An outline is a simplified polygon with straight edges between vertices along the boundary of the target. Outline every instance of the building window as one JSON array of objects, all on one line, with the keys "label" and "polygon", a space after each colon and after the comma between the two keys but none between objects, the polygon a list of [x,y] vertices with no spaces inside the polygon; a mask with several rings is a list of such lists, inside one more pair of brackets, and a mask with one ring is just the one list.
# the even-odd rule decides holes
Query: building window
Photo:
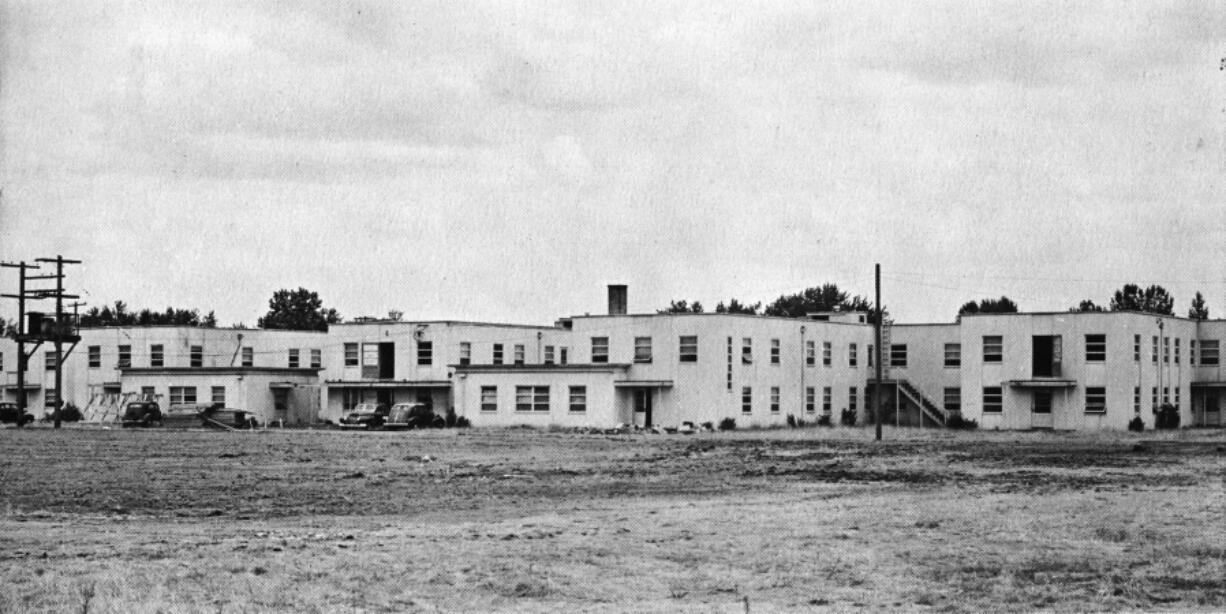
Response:
[{"label": "building window", "polygon": [[322,349],[310,349],[310,368],[322,368]]},{"label": "building window", "polygon": [[288,368],[299,368],[299,349],[295,348],[289,348],[288,351]]},{"label": "building window", "polygon": [[171,386],[169,390],[170,399],[169,401],[171,405],[184,404],[195,404],[197,400],[195,387]]},{"label": "building window", "polygon": [[944,390],[944,409],[948,412],[961,412],[961,387],[946,387]]},{"label": "building window", "polygon": [[582,413],[586,411],[586,386],[569,386],[569,411],[573,413]]},{"label": "building window", "polygon": [[1002,336],[983,336],[983,361],[986,363],[1001,363],[1003,358],[1003,340]]},{"label": "building window", "polygon": [[1106,413],[1106,391],[1105,387],[1087,387],[1085,390],[1085,413]]},{"label": "building window", "polygon": [[1151,362],[1156,364],[1158,361],[1158,350],[1159,342],[1157,336],[1152,336],[1152,345]]},{"label": "building window", "polygon": [[854,386],[849,388],[848,405],[848,409],[852,412],[856,412],[858,409],[858,389]]},{"label": "building window", "polygon": [[150,367],[164,367],[164,346],[160,344],[155,344],[150,346]]},{"label": "building window", "polygon": [[641,364],[647,364],[652,362],[652,337],[634,337],[634,363]]},{"label": "building window", "polygon": [[832,365],[832,342],[824,341],[823,344],[823,365],[828,367]]},{"label": "building window", "polygon": [[226,404],[226,388],[223,386],[211,386],[211,402],[214,404],[219,404],[223,406]]},{"label": "building window", "polygon": [[960,343],[946,343],[944,346],[944,367],[959,368],[961,364],[961,347]]},{"label": "building window", "polygon": [[[88,368],[101,368],[101,346],[88,346]],[[0,360],[0,371],[2,371],[2,360]]]},{"label": "building window", "polygon": [[433,361],[433,345],[432,341],[418,341],[417,346],[417,366],[431,366]]},{"label": "building window", "polygon": [[1164,386],[1162,389],[1162,404],[1166,405],[1170,403],[1170,388]]},{"label": "building window", "polygon": [[359,366],[359,348],[357,343],[344,343],[344,365],[348,367],[351,366]]},{"label": "building window", "polygon": [[471,342],[461,342],[459,348],[459,365],[467,365],[471,364]]},{"label": "building window", "polygon": [[[252,367],[254,364],[254,349],[251,347],[241,347],[241,358],[243,367]],[[354,347],[354,359],[356,365],[356,344],[346,344],[346,346],[353,345]],[[348,364],[348,347],[346,347],[346,364]]]},{"label": "building window", "polygon": [[555,360],[555,346],[549,345],[544,346],[544,364],[549,365],[554,364]]},{"label": "building window", "polygon": [[118,358],[117,363],[117,368],[127,368],[131,366],[131,345],[119,345],[117,349]]},{"label": "building window", "polygon": [[566,346],[560,346],[559,349],[559,365],[568,365],[568,360],[569,348]]},{"label": "building window", "polygon": [[867,366],[871,368],[874,366],[874,347],[871,343],[867,347]]},{"label": "building window", "polygon": [[1153,388],[1152,386],[1151,409],[1153,412],[1157,412],[1158,406],[1158,389],[1155,385]]},{"label": "building window", "polygon": [[907,367],[907,344],[892,344],[890,347],[890,367]]},{"label": "building window", "polygon": [[1180,339],[1175,337],[1174,342],[1174,363],[1179,365],[1180,361]]},{"label": "building window", "polygon": [[517,365],[521,365],[525,364],[525,346],[522,344],[515,344],[513,347],[513,364]]},{"label": "building window", "polygon": [[480,412],[496,412],[498,408],[497,405],[497,386],[481,386],[480,391]]},{"label": "building window", "polygon": [[1170,337],[1163,337],[1163,363],[1170,363]]},{"label": "building window", "polygon": [[499,365],[503,364],[503,344],[493,344],[492,351],[492,358],[491,360],[492,364]]},{"label": "building window", "polygon": [[49,411],[53,411],[55,409],[57,402],[56,392],[54,388],[49,388],[45,390],[44,397],[44,408]]},{"label": "building window", "polygon": [[156,392],[155,387],[150,386],[146,386],[141,388],[141,394],[142,400],[151,401],[156,400]]},{"label": "building window", "polygon": [[1189,343],[1189,364],[1195,366],[1197,361],[1197,341],[1193,338]]},{"label": "building window", "polygon": [[832,415],[832,387],[827,386],[823,388],[823,401],[822,406],[823,414],[828,415]]},{"label": "building window", "polygon": [[742,338],[742,364],[752,364],[753,360],[752,351],[752,338]]},{"label": "building window", "polygon": [[805,362],[807,366],[816,366],[816,342],[812,340],[807,340],[805,344]]},{"label": "building window", "polygon": [[816,391],[815,387],[806,387],[805,404],[805,408],[806,412],[811,414],[816,412]]},{"label": "building window", "polygon": [[983,387],[983,413],[1002,413],[1003,407],[1002,388],[998,386],[996,387]]},{"label": "building window", "polygon": [[49,350],[45,352],[45,366],[46,370],[55,370],[57,362],[56,355],[54,350]]},{"label": "building window", "polygon": [[203,346],[190,346],[190,367],[203,367]]},{"label": "building window", "polygon": [[1217,366],[1219,363],[1219,340],[1202,340],[1200,351],[1200,366]]},{"label": "building window", "polygon": [[780,339],[771,339],[770,356],[770,364],[776,365],[780,364],[781,350],[781,343]]},{"label": "building window", "polygon": [[591,363],[609,363],[609,341],[608,337],[591,337]]},{"label": "building window", "polygon": [[0,352],[0,372],[3,372],[3,354],[4,353]]},{"label": "building window", "polygon": [[1175,386],[1174,404],[1177,409],[1181,407],[1180,395],[1181,391],[1181,386]]},{"label": "building window", "polygon": [[1134,413],[1139,414],[1141,411],[1141,386],[1134,386]]},{"label": "building window", "polygon": [[747,386],[742,388],[742,414],[752,414],[752,387]]},{"label": "building window", "polygon": [[516,412],[549,412],[549,386],[516,386]]},{"label": "building window", "polygon": [[857,351],[858,353],[857,343],[850,343],[848,346],[848,367],[857,367],[858,359]]},{"label": "building window", "polygon": [[1134,337],[1134,362],[1139,362],[1141,355],[1141,335],[1137,334]]},{"label": "building window", "polygon": [[780,413],[780,387],[774,385],[770,390],[770,413]]},{"label": "building window", "polygon": [[1085,337],[1085,360],[1088,362],[1105,362],[1106,358],[1106,334],[1087,334]]},{"label": "building window", "polygon": [[680,336],[679,341],[679,362],[690,362],[694,363],[698,362],[698,336]]}]

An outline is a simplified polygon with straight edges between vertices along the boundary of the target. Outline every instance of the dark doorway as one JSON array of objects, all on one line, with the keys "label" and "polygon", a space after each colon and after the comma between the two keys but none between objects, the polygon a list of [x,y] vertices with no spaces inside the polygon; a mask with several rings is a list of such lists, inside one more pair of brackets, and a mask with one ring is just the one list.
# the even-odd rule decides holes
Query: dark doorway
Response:
[{"label": "dark doorway", "polygon": [[1052,414],[1052,394],[1050,391],[1036,390],[1033,396],[1033,413],[1038,414]]},{"label": "dark doorway", "polygon": [[394,348],[395,344],[392,342],[381,342],[379,345],[379,379],[394,379]]},{"label": "dark doorway", "polygon": [[376,403],[391,407],[392,402],[392,391],[389,389],[376,389]]},{"label": "dark doorway", "polygon": [[1061,377],[1061,356],[1062,352],[1060,336],[1033,336],[1033,377]]},{"label": "dark doorway", "polygon": [[652,391],[649,389],[635,389],[634,394],[634,406],[636,414],[642,414],[644,427],[652,427]]}]

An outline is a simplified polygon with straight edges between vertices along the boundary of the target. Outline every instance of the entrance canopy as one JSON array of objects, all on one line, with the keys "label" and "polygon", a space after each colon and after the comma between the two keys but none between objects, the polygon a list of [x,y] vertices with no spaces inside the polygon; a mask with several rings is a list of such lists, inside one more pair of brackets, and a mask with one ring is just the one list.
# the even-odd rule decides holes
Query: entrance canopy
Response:
[{"label": "entrance canopy", "polygon": [[1052,379],[1031,379],[1029,380],[1010,380],[1006,383],[1011,387],[1017,388],[1040,389],[1054,389],[1071,388],[1076,386],[1076,380]]},{"label": "entrance canopy", "polygon": [[673,387],[673,380],[622,380],[614,382],[615,388],[669,388]]},{"label": "entrance canopy", "polygon": [[452,382],[448,380],[417,380],[413,381],[407,380],[396,381],[386,380],[330,380],[325,382],[326,386],[337,388],[387,389],[400,388],[431,388],[448,389],[452,386]]},{"label": "entrance canopy", "polygon": [[1216,381],[1212,382],[1192,382],[1190,386],[1194,389],[1226,389],[1226,381]]}]

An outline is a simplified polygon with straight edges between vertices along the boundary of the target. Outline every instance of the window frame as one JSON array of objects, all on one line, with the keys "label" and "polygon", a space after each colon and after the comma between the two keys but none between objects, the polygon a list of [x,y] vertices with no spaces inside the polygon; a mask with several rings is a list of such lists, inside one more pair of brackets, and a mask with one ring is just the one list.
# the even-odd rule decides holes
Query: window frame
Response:
[{"label": "window frame", "polygon": [[999,386],[984,386],[982,389],[982,413],[987,414],[1003,414],[1003,387]]},{"label": "window frame", "polygon": [[957,343],[945,343],[943,349],[944,354],[943,365],[944,368],[961,368],[961,342]]},{"label": "window frame", "polygon": [[159,368],[164,367],[165,362],[164,361],[165,357],[164,346],[163,344],[150,344],[150,368]]},{"label": "window frame", "polygon": [[770,389],[770,413],[777,414],[781,412],[781,390],[779,386],[772,386]]},{"label": "window frame", "polygon": [[[170,405],[181,405],[196,404],[198,399],[196,386],[169,386],[168,401]],[[190,396],[187,395],[190,391]]]},{"label": "window frame", "polygon": [[458,360],[458,364],[464,366],[471,364],[472,350],[472,343],[467,341],[463,341],[459,343]]},{"label": "window frame", "polygon": [[954,411],[961,412],[961,386],[944,387],[943,392],[943,402],[942,406],[946,412],[952,412]]},{"label": "window frame", "polygon": [[824,367],[832,367],[833,342],[829,341],[822,341],[822,363]]},{"label": "window frame", "polygon": [[344,361],[343,365],[346,367],[356,367],[360,366],[360,356],[359,343],[353,342],[343,344]]},{"label": "window frame", "polygon": [[512,358],[512,365],[524,365],[526,362],[526,350],[524,344],[514,344],[512,350],[513,357]]},{"label": "window frame", "polygon": [[1200,366],[1220,366],[1220,340],[1216,339],[1202,339],[1200,345],[1200,359],[1197,364]]},{"label": "window frame", "polygon": [[210,399],[212,404],[216,404],[220,403],[223,407],[226,405],[226,386],[217,386],[215,385],[210,387]]},{"label": "window frame", "polygon": [[498,410],[498,387],[495,385],[484,385],[480,387],[479,398],[479,411],[482,413],[496,413]]},{"label": "window frame", "polygon": [[848,368],[854,368],[858,367],[858,344],[854,342],[848,344]]},{"label": "window frame", "polygon": [[824,386],[822,394],[822,414],[828,416],[832,415],[833,405],[833,386]]},{"label": "window frame", "polygon": [[[97,369],[101,368],[101,346],[87,346],[87,364],[89,369]],[[3,366],[2,355],[0,355],[0,371],[3,371]]]},{"label": "window frame", "polygon": [[771,340],[769,364],[774,365],[781,365],[781,340],[778,338],[772,338]]},{"label": "window frame", "polygon": [[546,385],[516,385],[515,413],[548,413],[550,409],[550,387]]},{"label": "window frame", "polygon": [[805,392],[805,411],[809,414],[816,414],[816,387],[812,386],[807,386]]},{"label": "window frame", "polygon": [[570,385],[568,388],[568,413],[574,414],[581,413],[586,413],[587,401],[586,385]]},{"label": "window frame", "polygon": [[131,345],[117,345],[117,368],[131,368]]},{"label": "window frame", "polygon": [[983,362],[986,364],[1003,364],[1003,335],[982,335]]},{"label": "window frame", "polygon": [[742,364],[753,364],[753,358],[752,337],[742,337],[742,343],[741,360]]},{"label": "window frame", "polygon": [[241,367],[254,367],[254,348],[251,346],[243,346],[240,350]]},{"label": "window frame", "polygon": [[742,386],[742,396],[741,403],[742,409],[741,411],[742,415],[752,415],[752,386]]},{"label": "window frame", "polygon": [[590,362],[593,364],[608,364],[610,360],[610,341],[608,336],[594,336],[590,338],[591,340],[591,358]]},{"label": "window frame", "polygon": [[416,366],[433,366],[433,340],[419,340],[416,344]]},{"label": "window frame", "polygon": [[1086,386],[1084,392],[1084,412],[1088,414],[1107,414],[1107,390],[1105,386]]},{"label": "window frame", "polygon": [[287,364],[288,368],[300,368],[300,348],[288,348]]},{"label": "window frame", "polygon": [[805,367],[815,367],[817,363],[816,340],[806,340],[804,349],[805,355]]},{"label": "window frame", "polygon": [[502,365],[504,360],[504,345],[500,343],[492,344],[491,353],[491,364],[496,365]]},{"label": "window frame", "polygon": [[189,346],[189,365],[193,368],[203,368],[203,359],[204,351],[202,345]]},{"label": "window frame", "polygon": [[900,344],[895,344],[891,343],[890,348],[890,362],[889,366],[892,368],[907,368],[908,362],[908,344],[904,343]]},{"label": "window frame", "polygon": [[651,336],[636,336],[634,339],[634,353],[633,362],[636,364],[651,364],[653,361],[653,345]]},{"label": "window frame", "polygon": [[1085,362],[1090,363],[1105,363],[1107,359],[1107,336],[1103,333],[1084,334],[1084,342]]},{"label": "window frame", "polygon": [[310,352],[310,368],[318,369],[322,368],[322,349],[317,348],[313,348],[309,350]]},{"label": "window frame", "polygon": [[679,346],[678,363],[697,363],[699,358],[699,344],[697,335],[679,335]]}]

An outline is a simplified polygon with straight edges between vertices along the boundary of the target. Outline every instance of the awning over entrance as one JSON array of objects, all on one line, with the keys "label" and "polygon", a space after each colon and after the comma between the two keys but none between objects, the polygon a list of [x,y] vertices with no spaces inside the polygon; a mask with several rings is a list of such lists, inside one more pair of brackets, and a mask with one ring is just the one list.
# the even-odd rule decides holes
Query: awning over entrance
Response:
[{"label": "awning over entrance", "polygon": [[270,382],[269,387],[271,389],[292,389],[296,387],[295,383],[289,382]]},{"label": "awning over entrance", "polygon": [[1052,389],[1071,388],[1076,386],[1076,380],[1054,379],[1032,379],[1028,380],[1009,380],[1007,383],[1010,387],[1036,389]]},{"label": "awning over entrance", "polygon": [[673,387],[673,380],[623,380],[614,382],[615,388],[669,388]]},{"label": "awning over entrance", "polygon": [[1191,382],[1191,388],[1196,389],[1226,389],[1226,381],[1216,381],[1212,382]]},{"label": "awning over entrance", "polygon": [[[24,385],[25,389],[30,390],[36,390],[41,388],[41,384],[36,382],[26,382]],[[9,390],[17,390],[20,388],[14,383],[8,385],[4,387]]]},{"label": "awning over entrance", "polygon": [[388,389],[397,388],[433,388],[446,389],[452,386],[451,380],[402,380],[398,381],[386,380],[332,380],[324,382],[328,386],[334,388]]}]

